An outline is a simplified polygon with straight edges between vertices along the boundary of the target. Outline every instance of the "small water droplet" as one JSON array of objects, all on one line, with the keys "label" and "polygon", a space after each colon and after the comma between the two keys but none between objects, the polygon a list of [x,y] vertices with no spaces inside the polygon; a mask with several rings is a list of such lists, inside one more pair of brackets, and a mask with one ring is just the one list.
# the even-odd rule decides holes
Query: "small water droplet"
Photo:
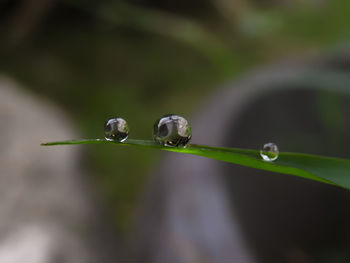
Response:
[{"label": "small water droplet", "polygon": [[182,117],[177,115],[170,114],[162,117],[154,123],[153,137],[155,141],[159,144],[172,147],[181,146],[185,147],[190,140],[192,135],[192,131],[190,125],[186,119]]},{"label": "small water droplet", "polygon": [[272,142],[264,144],[262,151],[261,149],[260,152],[260,156],[264,159],[262,160],[267,161],[269,162],[274,161],[278,158],[279,154],[279,151],[277,145],[274,143],[270,143]]},{"label": "small water droplet", "polygon": [[106,140],[123,142],[127,139],[129,132],[129,128],[127,123],[124,119],[120,118],[111,118],[106,121],[104,127],[105,136]]}]

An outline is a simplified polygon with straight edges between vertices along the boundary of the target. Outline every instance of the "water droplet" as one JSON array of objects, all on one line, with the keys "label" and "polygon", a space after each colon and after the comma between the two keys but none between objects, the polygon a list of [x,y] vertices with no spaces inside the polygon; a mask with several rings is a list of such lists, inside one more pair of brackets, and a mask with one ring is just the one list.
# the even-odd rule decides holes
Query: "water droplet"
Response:
[{"label": "water droplet", "polygon": [[260,155],[263,159],[265,161],[270,161],[268,162],[274,161],[278,158],[279,154],[279,152],[278,148],[276,144],[270,142],[270,143],[265,143],[262,150],[260,150]]},{"label": "water droplet", "polygon": [[190,140],[192,135],[192,131],[190,126],[187,120],[183,117],[176,115],[170,114],[164,116],[155,122],[154,126],[153,135],[154,140],[158,143],[165,146],[170,146],[172,147],[181,146],[185,147]]},{"label": "water droplet", "polygon": [[122,142],[126,140],[128,136],[129,132],[129,128],[127,123],[124,119],[120,118],[111,118],[106,121],[104,126],[105,138],[108,140],[113,141],[117,141]]}]

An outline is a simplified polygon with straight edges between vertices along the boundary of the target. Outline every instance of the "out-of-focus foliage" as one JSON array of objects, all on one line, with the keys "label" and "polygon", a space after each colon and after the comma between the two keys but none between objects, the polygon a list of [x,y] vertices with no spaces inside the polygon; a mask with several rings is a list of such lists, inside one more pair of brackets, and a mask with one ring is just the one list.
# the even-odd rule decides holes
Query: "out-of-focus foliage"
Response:
[{"label": "out-of-focus foliage", "polygon": [[[204,96],[208,95],[221,84],[254,66],[275,60],[285,55],[301,54],[329,48],[348,39],[350,34],[350,7],[348,0],[300,1],[255,1],[251,0],[229,1],[220,0],[204,1],[180,1],[166,2],[154,0],[142,1],[53,1],[30,0],[16,1],[5,0],[0,3],[0,65],[1,71],[17,79],[33,90],[63,106],[76,123],[82,134],[87,137],[101,137],[103,133],[103,123],[108,117],[121,116],[129,121],[132,137],[150,139],[153,121],[161,115],[172,112],[187,116],[191,114]],[[110,210],[119,228],[125,230],[129,227],[131,212],[149,169],[156,159],[155,153],[146,152],[139,149],[118,149],[103,146],[89,148],[86,166],[111,206]]]}]

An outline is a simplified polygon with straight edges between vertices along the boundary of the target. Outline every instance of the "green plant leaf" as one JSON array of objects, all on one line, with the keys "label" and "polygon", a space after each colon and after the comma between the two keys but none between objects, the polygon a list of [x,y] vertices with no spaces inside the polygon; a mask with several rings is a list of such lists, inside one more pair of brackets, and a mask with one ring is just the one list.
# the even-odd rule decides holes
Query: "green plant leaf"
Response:
[{"label": "green plant leaf", "polygon": [[174,147],[166,147],[159,145],[152,141],[138,140],[129,139],[124,143],[102,139],[84,139],[82,140],[75,140],[51,142],[40,144],[44,146],[61,145],[92,144],[116,144],[122,146],[135,146],[147,148],[151,148],[169,151],[196,155],[231,163],[254,168],[274,172],[293,175],[345,188],[350,190],[350,160],[306,154],[282,152],[277,160],[273,162],[267,162],[262,160],[259,151],[255,150],[233,148],[215,147],[202,145],[190,144],[186,148]]}]

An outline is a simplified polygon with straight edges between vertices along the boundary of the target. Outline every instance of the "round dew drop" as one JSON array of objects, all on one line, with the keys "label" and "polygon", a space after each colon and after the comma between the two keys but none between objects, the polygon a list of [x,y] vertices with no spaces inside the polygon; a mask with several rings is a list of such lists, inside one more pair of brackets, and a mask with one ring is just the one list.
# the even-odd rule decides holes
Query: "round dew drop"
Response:
[{"label": "round dew drop", "polygon": [[117,141],[122,142],[126,140],[128,136],[129,132],[129,128],[127,123],[124,119],[120,118],[111,118],[106,121],[104,127],[104,131],[106,140],[113,141]]},{"label": "round dew drop", "polygon": [[186,146],[190,140],[192,135],[192,131],[190,125],[186,119],[178,115],[170,114],[162,117],[155,122],[153,132],[153,137],[156,142],[161,145],[172,147],[182,146],[186,148]]},{"label": "round dew drop", "polygon": [[273,161],[277,160],[278,156],[279,156],[279,152],[278,148],[276,144],[270,142],[270,143],[265,143],[262,150],[260,150],[260,155],[264,161],[272,162]]}]

